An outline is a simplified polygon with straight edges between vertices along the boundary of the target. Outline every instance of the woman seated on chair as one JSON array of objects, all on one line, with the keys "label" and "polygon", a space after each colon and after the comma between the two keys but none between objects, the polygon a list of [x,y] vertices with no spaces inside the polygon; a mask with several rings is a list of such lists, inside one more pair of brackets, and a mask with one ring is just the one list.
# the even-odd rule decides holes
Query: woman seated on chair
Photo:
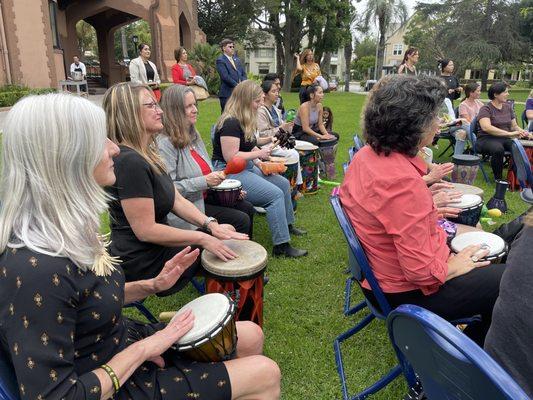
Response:
[{"label": "woman seated on chair", "polygon": [[507,83],[499,82],[490,86],[488,91],[489,103],[480,108],[477,119],[477,139],[476,148],[479,153],[491,155],[491,166],[495,180],[501,180],[503,172],[504,156],[505,151],[511,151],[512,138],[527,138],[529,134],[526,130],[520,129],[517,123],[512,105],[507,102],[509,94]]},{"label": "woman seated on chair", "polygon": [[440,109],[439,116],[441,120],[440,124],[441,134],[446,134],[451,135],[455,138],[454,155],[458,155],[463,154],[465,147],[467,135],[470,129],[470,126],[467,120],[462,118],[456,118],[452,103],[449,98],[445,98]]},{"label": "woman seated on chair", "polygon": [[481,93],[481,86],[477,83],[470,83],[465,86],[465,96],[464,100],[460,103],[459,108],[459,117],[465,119],[470,125],[477,116],[480,110],[484,104],[479,100]]},{"label": "woman seated on chair", "polygon": [[[110,204],[111,236],[110,254],[121,259],[127,281],[154,278],[161,270],[165,262],[176,254],[184,247],[190,245],[198,246],[211,251],[223,260],[235,258],[236,254],[219,239],[246,239],[247,235],[236,232],[234,228],[228,225],[219,225],[216,220],[204,214],[178,192],[166,170],[157,150],[155,136],[163,129],[161,109],[147,86],[128,83],[119,83],[108,89],[103,100],[103,107],[107,115],[107,126],[109,138],[120,147],[120,151],[115,160],[116,183],[107,189],[114,200]],[[169,226],[166,216],[171,212],[203,230],[195,231],[179,229]],[[182,288],[198,270],[200,264],[198,260],[182,277],[176,286],[164,294],[170,294]]]},{"label": "woman seated on chair", "polygon": [[11,110],[4,125],[2,153],[2,189],[0,215],[0,352],[7,355],[14,368],[21,398],[76,399],[96,400],[109,398],[146,400],[188,398],[191,394],[210,399],[279,398],[279,369],[273,361],[261,355],[263,338],[260,328],[251,322],[237,322],[238,337],[237,358],[226,362],[198,363],[184,358],[169,347],[192,328],[195,316],[188,311],[168,324],[143,324],[122,316],[122,305],[170,287],[199,255],[198,250],[185,249],[166,262],[163,270],[152,279],[125,284],[120,261],[109,256],[104,238],[99,234],[101,213],[105,211],[108,198],[102,187],[115,184],[113,158],[119,154],[119,148],[106,138],[106,124],[104,111],[86,100],[60,93],[23,98]]},{"label": "woman seated on chair", "polygon": [[[274,81],[264,81],[261,86],[265,96],[264,103],[258,110],[257,125],[259,137],[257,138],[257,142],[260,147],[276,142],[276,136],[281,132],[288,134],[291,132],[294,124],[291,122],[284,122],[280,111],[275,105],[279,96],[279,89]],[[298,169],[296,183],[298,185],[303,183],[301,172],[299,158],[299,154],[297,150],[284,148],[277,146],[271,150],[271,155],[289,158],[298,160]]]},{"label": "woman seated on chair", "polygon": [[[209,189],[222,183],[225,178],[224,171],[214,171],[204,143],[195,126],[198,113],[195,96],[191,88],[180,85],[173,85],[166,89],[163,95],[161,105],[163,112],[163,131],[157,137],[156,141],[167,172],[172,179],[179,193],[191,202],[209,217],[215,218],[219,223],[232,225],[239,232],[247,234],[251,238],[252,232],[254,208],[250,202],[242,199],[238,200],[233,207],[225,207],[221,205]],[[196,226],[170,213],[168,219],[170,225],[176,227],[184,229],[198,229]]]},{"label": "woman seated on chair", "polygon": [[512,248],[507,258],[507,267],[502,278],[499,296],[494,307],[492,324],[486,337],[485,348],[490,355],[495,358],[508,373],[516,380],[529,396],[533,398],[533,361],[531,357],[533,350],[533,343],[531,335],[533,328],[533,304],[531,300],[531,288],[533,284],[533,271],[531,267],[533,263],[533,210],[530,210],[524,219],[524,227],[518,237],[513,242]]},{"label": "woman seated on chair", "polygon": [[[426,163],[416,154],[425,146],[430,145],[439,128],[438,110],[446,95],[446,88],[438,78],[425,76],[391,75],[379,81],[369,96],[364,113],[364,133],[368,145],[359,150],[351,163],[340,192],[340,198],[365,250],[377,280],[393,308],[404,303],[420,305],[450,320],[482,314],[481,322],[468,325],[466,332],[481,345],[490,323],[492,308],[497,297],[503,265],[491,265],[486,261],[478,261],[488,253],[477,246],[470,246],[456,255],[450,253],[445,232],[437,223],[439,216],[430,190],[422,178],[427,172]],[[373,299],[371,288],[364,281],[363,285],[366,295]]]},{"label": "woman seated on chair", "polygon": [[298,109],[296,117],[294,122],[293,133],[296,139],[306,141],[318,145],[321,141],[334,139],[340,137],[335,133],[329,133],[324,126],[323,117],[323,107],[321,103],[324,96],[323,90],[317,83],[307,87],[304,101]]},{"label": "woman seated on chair", "polygon": [[174,51],[174,55],[176,60],[176,64],[171,68],[173,83],[190,86],[196,85],[203,88],[207,91],[207,86],[205,80],[201,76],[197,75],[195,69],[188,62],[188,52],[184,47],[180,47]]},{"label": "woman seated on chair", "polygon": [[275,256],[299,257],[307,254],[306,250],[293,248],[290,243],[290,234],[301,235],[306,233],[293,225],[295,220],[291,197],[289,181],[279,174],[264,174],[261,169],[267,167],[262,163],[262,159],[267,159],[271,154],[270,146],[258,147],[255,133],[257,129],[257,113],[263,102],[264,95],[259,85],[251,80],[238,83],[229,99],[223,112],[216,125],[213,147],[213,162],[216,169],[223,170],[230,159],[237,156],[247,160],[247,167],[242,173],[228,176],[240,181],[247,194],[247,198],[252,204],[265,208],[274,247],[273,252]]}]

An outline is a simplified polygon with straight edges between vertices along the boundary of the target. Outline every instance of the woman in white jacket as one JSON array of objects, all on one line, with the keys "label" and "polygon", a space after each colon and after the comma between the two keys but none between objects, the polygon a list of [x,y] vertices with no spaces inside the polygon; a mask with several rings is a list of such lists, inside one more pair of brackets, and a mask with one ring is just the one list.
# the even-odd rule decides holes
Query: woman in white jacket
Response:
[{"label": "woman in white jacket", "polygon": [[[259,147],[275,141],[275,136],[278,132],[283,131],[290,132],[293,126],[293,122],[284,122],[280,110],[274,105],[279,97],[279,89],[274,81],[264,81],[261,86],[265,95],[264,100],[264,105],[259,108],[257,119],[258,137],[257,139]],[[276,156],[285,157],[289,159],[297,159],[298,161],[296,184],[299,185],[303,183],[302,178],[298,151],[294,149],[289,149],[278,146],[272,150],[271,155]]]},{"label": "woman in white jacket", "polygon": [[149,85],[157,99],[158,102],[162,96],[159,88],[161,81],[155,64],[149,60],[151,54],[150,45],[142,43],[138,46],[139,52],[139,57],[131,60],[129,67],[130,79],[132,83]]}]

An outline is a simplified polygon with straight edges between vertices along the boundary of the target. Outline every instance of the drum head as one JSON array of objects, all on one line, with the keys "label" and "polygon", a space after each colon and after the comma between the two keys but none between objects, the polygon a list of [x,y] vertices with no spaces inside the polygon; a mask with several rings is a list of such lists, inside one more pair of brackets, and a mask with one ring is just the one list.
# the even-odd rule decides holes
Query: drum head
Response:
[{"label": "drum head", "polygon": [[481,197],[483,197],[484,192],[481,188],[474,186],[465,184],[457,183],[453,183],[454,187],[452,190],[456,190],[461,192],[464,194],[475,194]]},{"label": "drum head", "polygon": [[235,179],[225,179],[220,185],[212,187],[211,189],[218,190],[225,190],[234,189],[238,188],[242,186],[240,181]]},{"label": "drum head", "polygon": [[295,142],[295,149],[305,151],[316,150],[318,147],[309,142],[297,140]]},{"label": "drum head", "polygon": [[265,248],[258,243],[248,240],[224,240],[224,243],[236,253],[239,254],[237,258],[225,262],[221,260],[208,250],[203,250],[201,257],[201,261],[204,268],[210,273],[216,276],[230,278],[235,278],[251,276],[260,272],[265,268],[267,261],[267,252]]},{"label": "drum head", "polygon": [[193,300],[181,308],[176,314],[173,319],[188,310],[192,310],[195,317],[193,328],[177,341],[177,345],[184,346],[193,344],[199,340],[204,338],[218,326],[227,316],[231,306],[228,298],[224,295],[220,293],[213,293],[204,295]]},{"label": "drum head", "polygon": [[299,160],[299,158],[295,157],[287,157],[284,163],[287,166],[297,164]]},{"label": "drum head", "polygon": [[457,203],[451,203],[450,205],[451,207],[455,207],[463,209],[469,208],[477,205],[481,203],[482,201],[481,197],[477,195],[473,194],[463,194],[460,199],[461,201]]},{"label": "drum head", "polygon": [[490,249],[488,257],[496,255],[504,251],[506,245],[504,240],[498,236],[488,232],[476,231],[474,232],[469,232],[461,234],[452,239],[451,243],[451,247],[454,252],[459,252],[468,246],[473,245],[487,245]]},{"label": "drum head", "polygon": [[520,144],[521,143],[523,147],[533,147],[533,140],[520,140]]}]

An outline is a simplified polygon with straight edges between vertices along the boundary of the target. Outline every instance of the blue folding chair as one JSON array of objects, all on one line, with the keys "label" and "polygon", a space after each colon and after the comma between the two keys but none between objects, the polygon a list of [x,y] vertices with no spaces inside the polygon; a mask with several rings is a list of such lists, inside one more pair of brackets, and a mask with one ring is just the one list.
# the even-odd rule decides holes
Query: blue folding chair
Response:
[{"label": "blue folding chair", "polygon": [[[341,343],[360,331],[376,318],[385,320],[391,309],[373,273],[363,249],[349,220],[342,207],[338,194],[338,188],[335,188],[330,199],[335,214],[348,243],[349,251],[349,262],[352,276],[346,280],[344,313],[348,315],[355,314],[367,308],[372,312],[353,327],[338,336],[334,341],[334,350],[337,369],[341,381],[343,400],[363,399],[379,391],[400,375],[402,369],[398,364],[373,384],[354,396],[349,396],[347,385],[341,348]],[[378,303],[376,307],[367,299],[350,308],[350,298],[352,283],[356,282],[360,285],[366,279],[369,284]],[[410,387],[414,387],[417,383],[414,374],[407,373],[405,376]],[[404,368],[408,372],[408,365]]]},{"label": "blue folding chair", "polygon": [[343,168],[343,172],[345,176],[346,175],[349,165],[349,164],[350,163],[346,162],[342,164]]},{"label": "blue folding chair", "polygon": [[159,321],[148,309],[143,303],[143,300],[139,301],[135,301],[128,304],[124,305],[125,308],[131,308],[133,307],[137,309],[149,322],[154,323],[158,323]]},{"label": "blue folding chair", "polygon": [[483,167],[483,159],[482,155],[477,153],[476,145],[477,141],[476,130],[477,120],[476,116],[475,118],[473,118],[470,125],[470,129],[468,133],[470,142],[471,142],[473,154],[480,157],[480,163],[479,165],[486,183],[490,182],[487,174],[484,168]]},{"label": "blue folding chair", "polygon": [[13,368],[7,356],[1,351],[0,358],[0,400],[20,400],[19,393],[18,384],[16,378]]},{"label": "blue folding chair", "polygon": [[353,147],[348,148],[349,158],[349,163],[351,162],[357,151],[357,150],[354,145]]},{"label": "blue folding chair", "polygon": [[521,188],[524,189],[529,187],[533,187],[533,174],[530,162],[528,157],[523,146],[518,139],[513,139],[512,152],[513,161],[516,168],[516,174]]},{"label": "blue folding chair", "polygon": [[427,398],[433,400],[525,400],[530,399],[513,379],[482,349],[458,329],[437,315],[418,306],[410,305],[402,305],[388,315],[387,322],[389,335],[397,354],[406,358],[420,380]]},{"label": "blue folding chair", "polygon": [[353,136],[356,151],[360,150],[365,145],[362,139],[357,135],[357,134]]}]

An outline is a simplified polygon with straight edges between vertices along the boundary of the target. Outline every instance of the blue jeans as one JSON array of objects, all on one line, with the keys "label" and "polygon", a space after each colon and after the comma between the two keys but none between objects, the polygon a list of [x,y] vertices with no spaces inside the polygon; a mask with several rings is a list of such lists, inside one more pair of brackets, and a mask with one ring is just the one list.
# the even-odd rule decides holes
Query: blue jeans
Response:
[{"label": "blue jeans", "polygon": [[[254,205],[265,208],[267,220],[274,245],[285,243],[290,241],[290,237],[288,225],[294,223],[294,215],[291,198],[291,188],[288,180],[282,176],[277,174],[269,175],[263,175],[260,169],[255,166],[251,161],[248,161],[246,169],[242,173],[228,175],[228,178],[236,179],[240,181],[245,191],[247,192],[246,199]],[[220,161],[214,161],[214,169],[221,170],[225,168],[225,163]]]}]

